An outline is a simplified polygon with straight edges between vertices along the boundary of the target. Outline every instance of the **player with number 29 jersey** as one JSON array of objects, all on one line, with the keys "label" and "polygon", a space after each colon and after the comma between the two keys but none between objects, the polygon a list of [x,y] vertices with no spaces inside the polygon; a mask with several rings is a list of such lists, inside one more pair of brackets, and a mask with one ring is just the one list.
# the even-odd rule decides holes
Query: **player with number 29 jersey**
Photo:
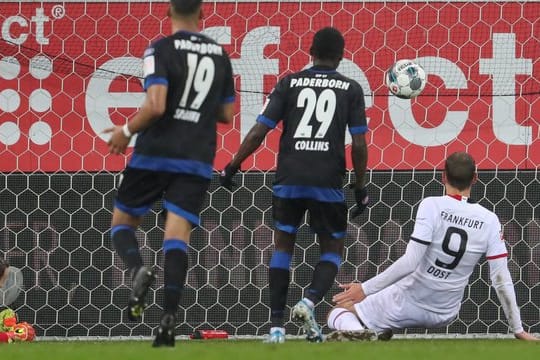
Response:
[{"label": "player with number 29 jersey", "polygon": [[321,301],[333,284],[341,264],[347,225],[347,208],[343,188],[345,170],[345,137],[347,126],[351,136],[351,158],[356,180],[354,184],[357,206],[351,217],[359,216],[367,206],[369,199],[364,179],[366,170],[368,154],[365,136],[367,129],[363,90],[357,82],[336,71],[344,55],[345,39],[338,29],[326,26],[315,33],[310,49],[314,64],[307,69],[285,76],[275,86],[257,119],[255,124],[246,135],[237,153],[220,174],[220,184],[230,190],[234,184],[232,179],[244,160],[260,146],[269,131],[282,121],[283,127],[280,142],[275,181],[273,185],[272,212],[275,227],[274,250],[269,264],[270,316],[271,325],[268,343],[280,343],[285,341],[285,311],[291,265],[297,232],[307,213],[309,225],[318,238],[321,251],[320,259],[312,273],[312,282],[306,289],[304,296],[291,310],[292,318],[301,325],[308,341],[319,342],[323,339],[322,331],[314,317],[315,305]]},{"label": "player with number 29 jersey", "polygon": [[144,85],[145,89],[154,84],[162,84],[168,86],[167,107],[162,117],[138,135],[133,156],[129,164],[132,168],[184,173],[210,178],[216,149],[216,116],[218,107],[224,103],[234,102],[234,87],[231,63],[224,49],[213,40],[202,34],[185,31],[178,31],[172,35],[156,41],[144,52]]},{"label": "player with number 29 jersey", "polygon": [[366,133],[368,129],[365,115],[364,96],[361,86],[355,81],[342,75],[334,69],[319,66],[310,68],[284,77],[275,87],[257,121],[273,129],[281,119],[283,123],[283,133],[281,137],[274,190],[277,196],[289,197],[303,190],[297,186],[315,187],[320,189],[321,200],[340,201],[332,198],[341,192],[343,178],[345,171],[345,134],[347,125],[351,134]]}]

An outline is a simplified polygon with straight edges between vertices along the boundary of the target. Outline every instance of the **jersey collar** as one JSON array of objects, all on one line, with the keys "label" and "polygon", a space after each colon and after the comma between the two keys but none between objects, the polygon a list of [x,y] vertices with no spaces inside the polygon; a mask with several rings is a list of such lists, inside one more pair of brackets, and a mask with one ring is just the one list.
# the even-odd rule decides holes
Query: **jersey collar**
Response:
[{"label": "jersey collar", "polygon": [[311,68],[307,69],[308,71],[318,73],[326,73],[330,74],[333,73],[337,73],[337,70],[330,67],[324,66],[312,66]]},{"label": "jersey collar", "polygon": [[178,30],[178,31],[174,33],[177,34],[192,35],[201,36],[201,33],[199,32],[194,32],[186,30]]},{"label": "jersey collar", "polygon": [[473,200],[467,197],[457,194],[447,194],[447,196],[448,196],[455,199],[459,201],[471,203],[475,202]]}]

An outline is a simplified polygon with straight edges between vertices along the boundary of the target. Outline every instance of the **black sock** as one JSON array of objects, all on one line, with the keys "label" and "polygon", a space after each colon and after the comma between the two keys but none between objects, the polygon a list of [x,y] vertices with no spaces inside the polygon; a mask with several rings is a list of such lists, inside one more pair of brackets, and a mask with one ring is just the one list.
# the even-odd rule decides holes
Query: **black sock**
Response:
[{"label": "black sock", "polygon": [[271,309],[271,327],[283,327],[284,319],[284,311],[286,306],[287,296],[290,278],[290,273],[289,269],[275,268],[270,267],[269,272],[270,305]]},{"label": "black sock", "polygon": [[338,271],[338,266],[334,262],[328,261],[320,261],[316,266],[313,273],[313,277],[312,282],[305,295],[305,297],[312,301],[315,305],[316,304],[321,301],[333,284]]},{"label": "black sock", "polygon": [[187,251],[187,243],[181,240],[164,240],[164,247],[165,258],[164,269],[164,309],[165,313],[176,314],[178,306],[184,286],[189,262]]},{"label": "black sock", "polygon": [[144,264],[139,250],[139,246],[135,234],[135,230],[133,227],[126,225],[117,225],[112,227],[111,232],[111,238],[112,244],[117,253],[133,275],[135,270]]}]

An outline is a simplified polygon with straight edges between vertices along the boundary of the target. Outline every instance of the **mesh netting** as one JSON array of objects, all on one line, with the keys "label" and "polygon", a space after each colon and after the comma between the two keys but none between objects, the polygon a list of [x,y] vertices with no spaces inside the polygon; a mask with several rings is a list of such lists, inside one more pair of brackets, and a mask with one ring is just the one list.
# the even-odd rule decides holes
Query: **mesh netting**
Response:
[{"label": "mesh netting", "polygon": [[[388,267],[402,253],[412,229],[416,207],[422,197],[441,194],[440,169],[446,155],[457,150],[469,151],[477,160],[481,175],[473,196],[501,217],[510,251],[510,266],[526,331],[539,332],[540,230],[538,165],[540,161],[539,125],[535,117],[540,111],[540,2],[323,1],[223,1],[205,3],[203,31],[223,45],[230,55],[236,77],[237,113],[233,126],[219,128],[216,169],[221,169],[236,151],[243,136],[253,124],[266,96],[278,78],[310,64],[309,48],[314,32],[323,26],[333,25],[342,31],[346,40],[346,54],[339,70],[358,81],[364,89],[370,131],[368,136],[371,208],[359,220],[349,224],[345,261],[337,281],[364,280]],[[76,1],[1,1],[0,27],[0,252],[23,271],[24,292],[15,305],[22,319],[34,323],[39,336],[148,336],[158,323],[163,293],[159,280],[150,293],[150,306],[141,325],[129,323],[123,313],[130,283],[110,245],[109,231],[112,203],[119,173],[126,165],[126,158],[109,156],[102,129],[126,122],[143,100],[140,57],[150,42],[170,32],[166,1]],[[245,162],[240,184],[234,195],[218,187],[215,178],[202,214],[203,224],[193,234],[187,289],[181,303],[179,335],[200,327],[223,328],[238,336],[265,335],[269,327],[267,266],[272,245],[271,189],[280,129],[270,134],[262,148]],[[472,275],[460,315],[451,325],[428,333],[481,335],[508,332],[496,294],[490,288],[485,262]],[[415,58],[428,72],[428,86],[417,99],[410,101],[390,97],[383,80],[384,72],[396,59]],[[305,224],[299,230],[288,305],[294,304],[309,283],[311,271],[319,258],[316,240]],[[162,220],[158,203],[137,233],[146,263],[161,264]],[[330,304],[326,301],[316,309],[321,324]],[[298,328],[288,321],[287,333],[298,334]]]}]

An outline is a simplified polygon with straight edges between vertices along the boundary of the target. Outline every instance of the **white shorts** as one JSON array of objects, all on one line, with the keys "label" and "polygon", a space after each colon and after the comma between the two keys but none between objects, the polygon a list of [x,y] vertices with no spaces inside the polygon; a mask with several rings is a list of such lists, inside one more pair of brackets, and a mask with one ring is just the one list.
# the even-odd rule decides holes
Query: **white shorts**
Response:
[{"label": "white shorts", "polygon": [[434,313],[419,307],[405,296],[403,290],[393,285],[375,294],[368,296],[361,302],[354,305],[357,315],[367,328],[377,331],[381,331],[389,329],[420,328],[436,328],[445,326],[455,318],[457,314],[444,314]]}]

